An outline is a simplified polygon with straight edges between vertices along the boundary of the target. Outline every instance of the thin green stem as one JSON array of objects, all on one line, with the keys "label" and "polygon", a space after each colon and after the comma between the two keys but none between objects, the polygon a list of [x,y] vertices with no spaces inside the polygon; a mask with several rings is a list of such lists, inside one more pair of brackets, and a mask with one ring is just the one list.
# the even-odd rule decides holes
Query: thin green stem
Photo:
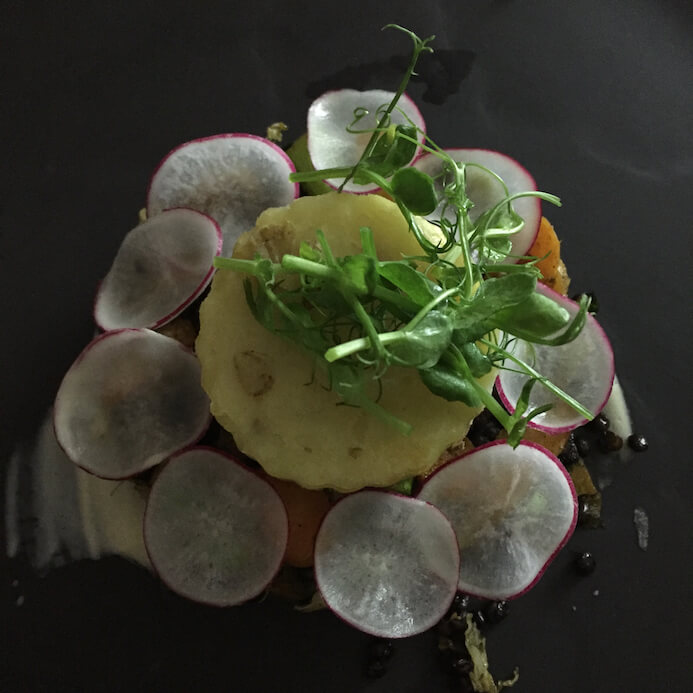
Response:
[{"label": "thin green stem", "polygon": [[353,171],[353,167],[339,167],[335,168],[330,168],[313,171],[296,172],[289,174],[289,180],[292,182],[296,182],[300,183],[307,182],[319,181],[331,178],[340,178],[344,177]]},{"label": "thin green stem", "polygon": [[446,361],[457,367],[474,388],[482,403],[501,424],[507,430],[510,423],[510,416],[496,400],[490,392],[477,381],[474,377],[465,359],[458,349],[453,345],[444,355]]},{"label": "thin green stem", "polygon": [[[323,264],[292,255],[285,255],[282,259],[281,268],[290,273],[299,273],[316,278],[331,281],[347,289],[357,295],[368,295],[368,292],[362,290],[350,282],[346,283],[343,273],[337,268],[328,267]],[[376,298],[408,312],[414,312],[420,307],[405,295],[382,286],[378,285],[374,290],[372,295]]]},{"label": "thin green stem", "polygon": [[426,45],[434,38],[432,37],[422,40],[412,32],[398,25],[393,24],[389,24],[384,28],[395,28],[408,34],[414,42],[414,49],[407,69],[396,91],[394,96],[382,114],[375,129],[372,134],[359,160],[348,175],[346,176],[339,189],[341,191],[346,184],[354,175],[359,168],[361,163],[371,155],[376,145],[377,141],[384,126],[389,120],[391,114],[405,90],[413,74],[420,55],[425,50],[432,50]]},{"label": "thin green stem", "polygon": [[374,350],[378,359],[385,359],[385,350],[380,338],[380,336],[373,323],[373,322],[361,303],[354,295],[349,295],[348,300],[355,314],[365,330],[370,342],[371,346]]},{"label": "thin green stem", "polygon": [[452,287],[440,293],[433,299],[423,307],[417,313],[402,330],[404,332],[413,330],[426,316],[426,315],[438,305],[449,298],[460,292],[460,287]]},{"label": "thin green stem", "polygon": [[338,264],[335,258],[324,234],[322,230],[318,229],[316,232],[316,236],[322,250],[326,265],[331,268],[338,269]]},{"label": "thin green stem", "polygon": [[[459,205],[456,210],[456,226],[459,230],[459,243],[462,253],[465,275],[466,279],[465,286],[465,297],[469,299],[472,295],[474,283],[473,266],[468,234],[472,228],[473,228],[467,212],[463,205]],[[464,167],[459,167],[450,157],[446,155],[449,163],[448,169],[454,175],[454,181],[453,185],[456,190],[460,190],[464,192],[466,188],[465,172]]]},{"label": "thin green stem", "polygon": [[338,282],[341,280],[342,274],[339,269],[327,266],[320,263],[293,255],[284,255],[281,264],[281,268],[286,271],[292,273],[301,273],[316,278]]},{"label": "thin green stem", "polygon": [[360,234],[361,242],[364,254],[378,262],[377,251],[372,230],[368,227],[360,227]]},{"label": "thin green stem", "polygon": [[[261,274],[257,260],[250,260],[228,257],[215,257],[213,261],[214,267],[218,269],[227,269],[255,276],[260,276]],[[273,263],[271,268],[275,271],[279,270],[281,266]]]},{"label": "thin green stem", "polygon": [[483,338],[478,341],[484,344],[491,347],[496,351],[500,353],[507,359],[511,361],[520,367],[521,371],[534,378],[544,386],[557,397],[570,406],[582,416],[590,420],[594,419],[594,414],[571,396],[553,383],[531,366],[504,348]]},{"label": "thin green stem", "polygon": [[[371,340],[367,337],[360,337],[332,347],[325,352],[324,357],[329,362],[333,362],[371,348]],[[397,330],[391,332],[378,334],[378,337],[381,344],[386,345],[398,342],[407,337],[403,332]]]}]

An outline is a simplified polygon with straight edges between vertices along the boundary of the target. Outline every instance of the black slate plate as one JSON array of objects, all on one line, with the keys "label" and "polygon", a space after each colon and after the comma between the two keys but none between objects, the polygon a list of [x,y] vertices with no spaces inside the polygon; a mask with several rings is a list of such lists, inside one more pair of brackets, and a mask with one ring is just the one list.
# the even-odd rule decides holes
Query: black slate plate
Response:
[{"label": "black slate plate", "polygon": [[[691,127],[691,14],[688,5],[641,0],[563,3],[498,1],[399,3],[396,12],[366,3],[154,2],[4,3],[0,40],[4,52],[0,281],[4,317],[1,458],[4,465],[18,442],[31,440],[65,370],[90,337],[93,291],[143,202],[150,171],[170,148],[192,138],[225,131],[263,132],[268,123],[284,119],[295,137],[303,131],[306,106],[322,90],[339,86],[394,88],[410,47],[404,37],[378,29],[392,20],[425,34],[437,33],[436,53],[410,91],[424,111],[430,133],[441,145],[497,148],[525,163],[541,187],[561,195],[565,206],[549,213],[559,232],[575,290],[595,290],[601,302],[600,320],[611,337],[636,426],[650,437],[650,451],[619,467],[605,493],[604,530],[579,530],[536,588],[513,604],[511,617],[488,633],[493,672],[502,677],[520,665],[519,691],[671,691],[689,688],[684,656],[691,651],[691,476],[688,449],[691,324],[689,202],[693,173]],[[9,693],[44,691],[447,691],[429,634],[399,644],[386,678],[368,682],[361,673],[367,638],[326,613],[300,615],[276,600],[225,611],[203,608],[172,596],[143,570],[118,559],[70,564],[39,578],[21,558],[2,561],[2,653],[0,689]],[[578,580],[569,569],[573,551],[593,551],[599,566],[592,576]],[[652,536],[646,553],[637,547],[632,517],[636,505],[648,512]]]}]

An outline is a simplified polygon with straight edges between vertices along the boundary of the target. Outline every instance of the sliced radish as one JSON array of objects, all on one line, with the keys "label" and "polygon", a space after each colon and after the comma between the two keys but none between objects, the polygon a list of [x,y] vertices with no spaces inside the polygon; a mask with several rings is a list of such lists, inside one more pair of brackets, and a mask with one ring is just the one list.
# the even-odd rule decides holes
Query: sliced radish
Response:
[{"label": "sliced radish", "polygon": [[[492,171],[502,178],[510,194],[537,190],[534,179],[523,166],[513,159],[501,153],[489,150],[456,148],[443,150],[457,163],[467,163],[480,165]],[[496,178],[477,166],[468,166],[466,170],[466,194],[474,204],[469,215],[473,221],[507,196],[502,184]],[[524,221],[523,229],[512,237],[512,255],[522,256],[526,254],[537,236],[541,219],[541,205],[539,199],[534,197],[523,197],[512,202],[513,208]],[[434,154],[424,154],[413,163],[415,167],[433,177],[438,176],[442,171],[442,159]],[[442,203],[428,218],[432,221],[441,219]],[[507,262],[515,262],[515,258],[509,257]],[[442,192],[442,183],[437,185]],[[448,215],[449,221],[454,219]]]},{"label": "sliced radish", "polygon": [[146,329],[126,329],[105,333],[89,344],[64,376],[55,400],[54,423],[57,440],[72,461],[87,471],[105,479],[123,479],[141,472],[159,463],[175,452],[197,440],[210,424],[209,399],[200,384],[200,365],[194,355],[177,341]]},{"label": "sliced radish", "polygon": [[185,143],[168,154],[159,165],[150,182],[147,203],[147,216],[152,217],[169,208],[188,207],[209,215],[219,223],[223,234],[223,253],[229,256],[240,234],[252,228],[258,215],[267,208],[285,206],[299,195],[299,185],[288,181],[288,175],[296,170],[289,157],[275,144],[263,138],[251,134],[234,133],[214,136]]},{"label": "sliced radish", "polygon": [[[353,166],[358,162],[380,118],[378,109],[389,104],[395,93],[381,90],[357,91],[350,88],[327,92],[315,100],[309,108],[307,121],[308,141],[308,150],[315,169]],[[423,118],[415,103],[404,93],[391,115],[391,124],[413,124],[425,133],[425,124]],[[361,193],[373,192],[378,189],[378,185],[359,185],[350,181],[343,188],[346,192]],[[365,132],[351,133],[346,130],[353,123],[356,109],[366,109],[367,114],[354,125],[354,129]],[[343,179],[333,178],[325,181],[334,188],[340,187]]]},{"label": "sliced radish", "polygon": [[[604,408],[611,391],[615,372],[613,351],[607,335],[592,315],[588,314],[585,326],[576,339],[562,346],[546,346],[530,344],[518,339],[513,352],[515,356],[530,364],[540,373],[596,415]],[[531,427],[550,433],[566,432],[582,425],[588,420],[549,391],[540,383],[536,383],[532,391],[529,403],[529,409],[549,403],[553,405],[552,409],[532,419],[529,423]],[[526,374],[517,372],[513,363],[506,360],[506,369],[500,371],[497,381],[497,389],[504,404],[509,411],[514,411],[523,386],[528,379]],[[578,304],[538,282],[537,291],[560,304],[573,316],[579,311]]]},{"label": "sliced radish", "polygon": [[139,225],[127,234],[108,273],[99,287],[94,309],[95,322],[105,331],[127,327],[158,327],[172,320],[200,295],[210,282],[213,274],[213,258],[221,253],[222,237],[218,224],[211,218],[195,210],[180,208],[164,212]]},{"label": "sliced radish", "polygon": [[447,516],[456,532],[461,554],[459,589],[470,594],[490,599],[505,599],[517,596],[530,588],[539,578],[548,564],[572,534],[577,520],[577,500],[570,477],[557,459],[541,446],[524,441],[515,449],[499,440],[478,448],[436,470],[423,486],[417,497],[435,505]]},{"label": "sliced radish", "polygon": [[209,448],[198,447],[179,453],[167,463],[153,484],[146,508],[144,523],[145,545],[153,566],[163,581],[175,592],[189,599],[216,606],[229,606],[242,603],[260,594],[271,581],[279,570],[287,544],[288,522],[286,510],[279,496],[269,483],[226,454]]},{"label": "sliced radish", "polygon": [[448,521],[436,508],[419,500],[382,491],[366,490],[344,497],[327,513],[316,539],[315,554],[315,574],[318,587],[326,603],[338,616],[359,629],[377,636],[395,638],[410,636],[428,629],[441,619],[449,607],[455,594],[459,567],[459,555],[455,535]]}]

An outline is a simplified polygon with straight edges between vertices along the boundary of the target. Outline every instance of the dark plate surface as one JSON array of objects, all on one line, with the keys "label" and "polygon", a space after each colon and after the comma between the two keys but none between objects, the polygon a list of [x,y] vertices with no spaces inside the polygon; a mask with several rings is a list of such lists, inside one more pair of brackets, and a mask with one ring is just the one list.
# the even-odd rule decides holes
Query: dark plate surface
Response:
[{"label": "dark plate surface", "polygon": [[[595,290],[601,302],[600,320],[611,338],[636,427],[648,436],[651,450],[616,469],[613,483],[605,490],[604,530],[579,530],[536,588],[513,604],[509,619],[488,633],[492,671],[501,678],[520,665],[518,692],[688,691],[686,660],[692,645],[691,621],[690,308],[690,192],[693,187],[691,14],[685,3],[625,0],[560,3],[543,1],[401,2],[396,12],[372,3],[302,2],[153,2],[4,3],[0,40],[3,53],[0,230],[0,283],[4,320],[0,461],[4,465],[18,441],[30,441],[66,369],[92,335],[91,306],[95,288],[144,202],[148,178],[162,156],[181,141],[228,131],[263,133],[266,124],[283,119],[293,137],[303,133],[307,105],[322,91],[337,87],[394,89],[410,50],[406,37],[378,29],[392,20],[425,35],[436,33],[436,56],[421,67],[421,79],[408,90],[421,107],[431,135],[440,145],[495,148],[517,158],[532,172],[540,187],[562,196],[564,207],[547,212],[559,231],[575,290]],[[0,690],[7,693],[97,691],[447,691],[430,633],[398,644],[388,675],[375,682],[362,677],[366,638],[326,613],[300,615],[276,600],[225,611],[201,607],[171,595],[143,570],[117,558],[71,564],[38,578],[22,559],[2,559]],[[580,580],[571,573],[572,552],[587,549],[597,556],[597,572]],[[648,551],[638,549],[632,518],[637,505],[650,515],[651,536]]]}]

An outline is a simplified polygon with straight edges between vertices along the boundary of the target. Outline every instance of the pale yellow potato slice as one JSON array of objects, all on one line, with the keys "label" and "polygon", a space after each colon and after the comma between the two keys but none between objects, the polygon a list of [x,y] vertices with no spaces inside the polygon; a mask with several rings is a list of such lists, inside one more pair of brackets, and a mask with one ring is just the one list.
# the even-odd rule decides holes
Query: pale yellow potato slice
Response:
[{"label": "pale yellow potato slice", "polygon": [[[382,379],[383,391],[380,405],[415,428],[408,437],[359,408],[338,405],[338,397],[326,388],[326,375],[308,354],[292,343],[262,328],[248,309],[243,288],[244,276],[228,270],[217,271],[210,293],[201,307],[201,329],[195,348],[202,364],[202,383],[211,399],[212,413],[233,436],[240,450],[258,461],[271,476],[294,481],[307,488],[332,488],[346,493],[367,486],[385,486],[431,469],[445,449],[463,438],[478,410],[434,396],[421,382],[416,370],[391,368]],[[400,259],[402,254],[421,255],[421,250],[395,204],[381,197],[331,193],[297,200],[287,207],[267,209],[258,219],[255,228],[240,237],[233,256],[251,258],[257,253],[278,262],[287,253],[297,254],[301,240],[314,242],[316,229],[322,229],[336,257],[361,252],[359,228],[366,225],[373,230],[379,259]],[[422,221],[433,238],[440,230]],[[483,380],[486,387],[492,387],[493,373]]]}]

